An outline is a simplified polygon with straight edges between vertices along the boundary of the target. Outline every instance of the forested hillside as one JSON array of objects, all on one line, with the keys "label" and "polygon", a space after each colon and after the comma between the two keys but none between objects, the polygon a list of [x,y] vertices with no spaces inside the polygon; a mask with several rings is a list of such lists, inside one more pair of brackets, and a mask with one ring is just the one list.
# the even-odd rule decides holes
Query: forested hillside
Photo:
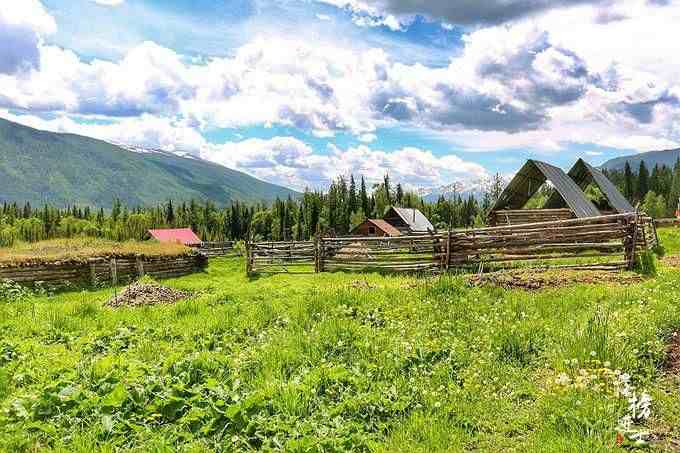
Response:
[{"label": "forested hillside", "polygon": [[634,155],[618,157],[607,161],[601,165],[601,168],[610,171],[618,170],[623,172],[626,162],[636,172],[641,162],[644,160],[648,168],[652,168],[656,166],[666,166],[672,168],[680,157],[680,149],[670,149],[672,150],[653,151],[635,154]]},{"label": "forested hillside", "polygon": [[63,206],[76,204],[110,208],[117,199],[130,206],[151,205],[170,199],[181,201],[198,200],[210,200],[219,205],[228,205],[236,201],[247,202],[268,201],[297,194],[291,190],[261,181],[243,173],[203,160],[180,157],[169,153],[136,153],[99,140],[70,134],[60,134],[38,130],[0,119],[0,202],[29,202],[35,206],[46,204]]},{"label": "forested hillside", "polygon": [[639,203],[642,210],[656,218],[674,215],[680,201],[680,158],[672,166],[659,164],[649,165],[645,160],[641,160],[636,168],[625,162],[622,170],[605,170],[606,174],[619,188],[626,198],[634,204]]}]

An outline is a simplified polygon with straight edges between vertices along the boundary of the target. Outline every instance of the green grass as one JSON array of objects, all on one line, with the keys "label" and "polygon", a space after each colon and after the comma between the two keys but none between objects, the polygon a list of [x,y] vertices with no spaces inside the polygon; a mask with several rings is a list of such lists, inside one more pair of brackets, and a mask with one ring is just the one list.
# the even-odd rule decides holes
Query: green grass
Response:
[{"label": "green grass", "polygon": [[[49,297],[22,297],[0,304],[0,451],[197,451],[246,451],[269,450],[302,451],[615,451],[617,424],[628,408],[626,400],[613,395],[608,369],[630,373],[634,386],[652,394],[652,416],[638,427],[669,439],[680,439],[680,379],[662,372],[664,340],[680,327],[680,271],[660,264],[657,276],[631,286],[582,285],[535,292],[469,287],[461,276],[428,277],[348,273],[246,277],[239,259],[214,260],[206,272],[163,282],[170,286],[191,291],[197,296],[175,305],[115,310],[102,306],[118,289],[64,293]],[[579,385],[555,384],[562,372]],[[664,230],[662,240],[675,236],[675,230]],[[669,256],[679,249],[667,247]]]}]

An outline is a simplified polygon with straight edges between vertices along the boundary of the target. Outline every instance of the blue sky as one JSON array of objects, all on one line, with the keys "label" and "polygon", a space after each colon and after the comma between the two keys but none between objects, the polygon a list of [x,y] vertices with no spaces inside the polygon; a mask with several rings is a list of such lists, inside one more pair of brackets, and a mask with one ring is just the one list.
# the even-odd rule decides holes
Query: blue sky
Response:
[{"label": "blue sky", "polygon": [[336,175],[353,173],[377,180],[386,172],[411,187],[435,187],[455,182],[472,186],[497,171],[509,176],[529,157],[568,167],[580,156],[595,164],[625,154],[680,146],[680,64],[674,63],[676,48],[669,40],[680,17],[680,6],[674,1],[627,0],[613,3],[605,0],[553,1],[491,0],[487,2],[380,0],[28,0],[24,3],[0,5],[0,39],[10,44],[0,49],[0,116],[39,128],[78,133],[120,143],[185,151],[270,181],[297,188],[326,186]]}]

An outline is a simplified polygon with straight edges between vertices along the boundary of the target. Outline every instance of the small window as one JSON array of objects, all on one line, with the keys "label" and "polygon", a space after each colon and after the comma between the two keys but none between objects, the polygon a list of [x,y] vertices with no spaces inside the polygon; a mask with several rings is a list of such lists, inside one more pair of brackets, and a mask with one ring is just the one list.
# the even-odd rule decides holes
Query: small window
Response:
[{"label": "small window", "polygon": [[376,234],[376,230],[374,226],[369,226],[368,231],[368,232],[370,235],[374,235]]}]

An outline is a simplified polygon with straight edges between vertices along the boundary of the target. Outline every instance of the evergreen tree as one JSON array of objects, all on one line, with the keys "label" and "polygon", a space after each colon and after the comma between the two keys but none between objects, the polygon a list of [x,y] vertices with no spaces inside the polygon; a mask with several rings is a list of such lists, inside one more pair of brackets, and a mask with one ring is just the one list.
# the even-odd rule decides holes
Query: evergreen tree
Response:
[{"label": "evergreen tree", "polygon": [[166,206],[165,213],[165,221],[168,226],[174,226],[175,222],[175,216],[174,209],[172,204],[172,200],[169,200]]},{"label": "evergreen tree", "polygon": [[649,173],[645,164],[644,159],[640,163],[638,174],[638,179],[637,196],[639,200],[643,200],[646,195],[649,191]]},{"label": "evergreen tree", "polygon": [[628,200],[632,200],[634,196],[635,192],[635,185],[634,176],[631,169],[630,164],[626,161],[624,169],[624,195]]},{"label": "evergreen tree", "polygon": [[404,194],[402,187],[400,183],[398,183],[396,189],[396,204],[399,206],[403,206]]},{"label": "evergreen tree", "polygon": [[384,182],[383,186],[387,203],[389,205],[393,204],[391,193],[391,189],[389,177],[389,174],[385,174],[384,178]]},{"label": "evergreen tree", "polygon": [[362,174],[361,181],[360,195],[361,201],[361,208],[364,213],[367,217],[372,217],[372,212],[369,207],[369,198],[367,192],[365,180]]},{"label": "evergreen tree", "polygon": [[350,215],[356,212],[359,208],[359,202],[357,194],[356,185],[355,180],[353,175],[350,176],[349,197],[349,209]]}]

